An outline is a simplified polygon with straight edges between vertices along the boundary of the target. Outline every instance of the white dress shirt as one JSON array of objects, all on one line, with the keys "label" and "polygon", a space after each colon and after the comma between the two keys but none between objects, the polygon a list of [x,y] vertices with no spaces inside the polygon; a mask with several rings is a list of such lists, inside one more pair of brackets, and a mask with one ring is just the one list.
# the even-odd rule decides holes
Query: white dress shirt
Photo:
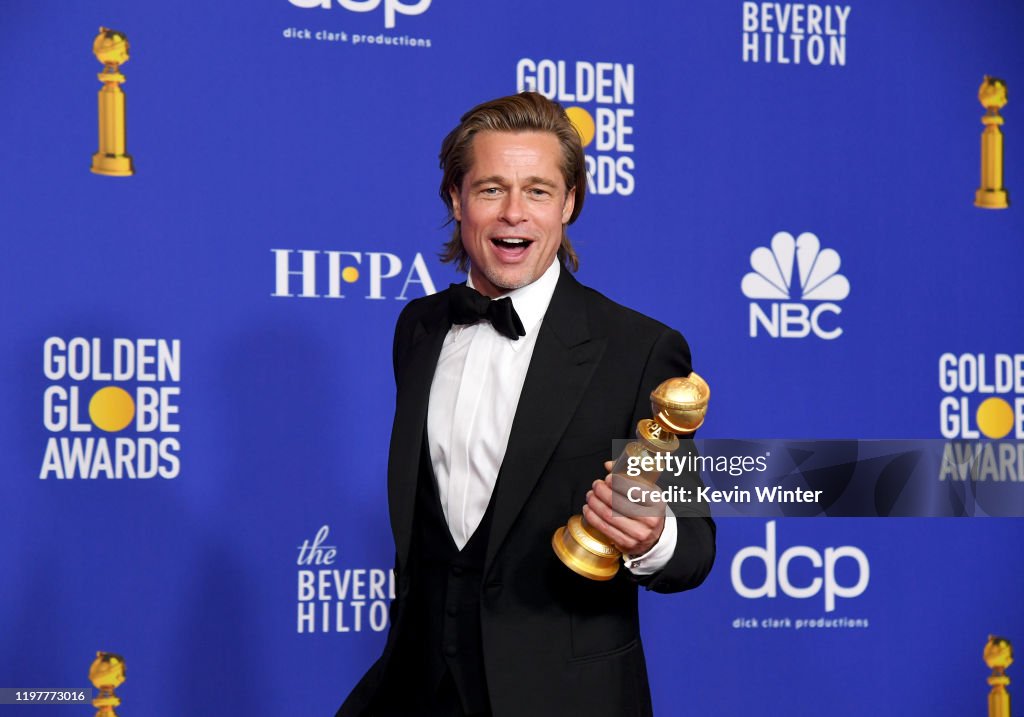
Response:
[{"label": "white dress shirt", "polygon": [[[525,329],[525,335],[515,340],[502,336],[486,321],[463,325],[453,325],[444,340],[430,390],[427,425],[429,451],[442,509],[454,542],[461,551],[481,521],[491,497],[507,446],[515,413],[543,319],[551,300],[561,270],[557,259],[536,282],[507,293]],[[660,541],[647,554],[626,561],[626,566],[636,575],[652,574],[665,565],[672,554],[676,540],[675,520],[667,519]]]}]

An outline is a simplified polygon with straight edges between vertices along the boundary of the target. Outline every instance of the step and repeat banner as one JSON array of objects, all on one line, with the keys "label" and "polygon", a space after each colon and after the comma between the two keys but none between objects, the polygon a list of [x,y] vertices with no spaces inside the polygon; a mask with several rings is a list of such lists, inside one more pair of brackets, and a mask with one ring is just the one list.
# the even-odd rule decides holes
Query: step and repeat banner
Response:
[{"label": "step and repeat banner", "polygon": [[[586,143],[589,193],[581,219],[569,230],[581,258],[580,281],[683,332],[713,393],[703,437],[727,439],[1024,439],[1024,191],[1024,6],[1017,0],[969,3],[889,2],[449,2],[442,0],[266,0],[162,3],[9,1],[0,9],[5,77],[3,212],[2,488],[0,494],[0,687],[86,687],[97,650],[122,655],[127,680],[117,690],[125,715],[330,715],[383,647],[394,586],[386,500],[386,456],[394,397],[390,347],[394,322],[407,303],[462,279],[437,256],[450,231],[437,192],[439,142],[467,108],[492,97],[533,89],[564,104]],[[641,595],[643,630],[656,710],[661,714],[981,714],[988,689],[982,649],[990,633],[1024,641],[1023,521],[1012,518],[734,518],[720,519],[718,562],[703,588],[680,595]],[[949,480],[1024,480],[1024,455],[1000,449],[987,469]],[[22,708],[85,715],[91,706]]]}]

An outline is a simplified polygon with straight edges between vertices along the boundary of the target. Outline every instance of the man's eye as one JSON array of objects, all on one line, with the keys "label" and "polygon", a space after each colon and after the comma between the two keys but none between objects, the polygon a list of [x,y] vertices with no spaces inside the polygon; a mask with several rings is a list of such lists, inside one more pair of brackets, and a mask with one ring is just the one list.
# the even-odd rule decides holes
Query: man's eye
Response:
[{"label": "man's eye", "polygon": [[530,189],[531,194],[536,197],[545,197],[549,195],[549,192],[545,190],[537,188]]},{"label": "man's eye", "polygon": [[496,187],[489,187],[484,189],[480,192],[485,196],[496,196],[500,191],[500,189]]}]

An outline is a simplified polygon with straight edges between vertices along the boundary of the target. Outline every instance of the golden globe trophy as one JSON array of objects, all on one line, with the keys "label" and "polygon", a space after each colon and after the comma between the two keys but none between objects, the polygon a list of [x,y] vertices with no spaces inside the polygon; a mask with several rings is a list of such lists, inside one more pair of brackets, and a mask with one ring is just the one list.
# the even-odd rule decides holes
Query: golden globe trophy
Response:
[{"label": "golden globe trophy", "polygon": [[118,67],[129,60],[129,47],[127,39],[123,33],[101,27],[93,45],[93,53],[104,66],[104,70],[97,75],[103,85],[98,94],[99,128],[99,151],[93,155],[91,172],[108,176],[130,176],[134,173],[132,157],[126,152],[125,96],[120,86],[125,80]]},{"label": "golden globe trophy", "polygon": [[974,204],[978,207],[992,209],[1006,209],[1009,205],[1008,194],[1003,185],[1003,135],[999,127],[1005,122],[998,112],[1007,102],[1007,87],[1003,81],[986,75],[978,92],[978,100],[987,111],[981,121],[985,126],[981,138],[981,187],[977,190]]},{"label": "golden globe trophy", "polygon": [[[678,436],[693,434],[703,423],[710,395],[709,385],[698,374],[692,373],[687,377],[667,379],[651,393],[652,419],[643,419],[637,424],[635,441],[629,443],[613,465],[612,475],[624,475],[628,460],[673,453],[680,447]],[[581,515],[573,515],[565,526],[558,528],[552,538],[552,546],[556,554],[565,565],[581,576],[598,581],[612,580],[619,568],[621,553],[607,536],[588,524]],[[642,473],[639,479],[653,486],[658,477],[658,473]]]},{"label": "golden globe trophy", "polygon": [[990,635],[983,652],[983,658],[992,672],[987,681],[992,688],[988,697],[988,717],[1010,717],[1010,697],[1005,687],[1011,682],[1004,672],[1013,663],[1012,647],[1009,641],[1003,638]]},{"label": "golden globe trophy", "polygon": [[99,692],[98,696],[92,700],[92,705],[97,708],[96,717],[117,717],[114,707],[119,706],[122,700],[114,695],[114,690],[125,681],[125,666],[124,659],[119,655],[103,652],[97,652],[97,656],[89,669],[89,679]]}]

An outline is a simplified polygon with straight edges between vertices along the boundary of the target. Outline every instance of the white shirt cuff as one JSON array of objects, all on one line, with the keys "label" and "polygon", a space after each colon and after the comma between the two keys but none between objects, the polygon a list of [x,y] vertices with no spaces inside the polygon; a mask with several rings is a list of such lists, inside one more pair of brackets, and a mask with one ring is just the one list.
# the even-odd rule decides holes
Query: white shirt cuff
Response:
[{"label": "white shirt cuff", "polygon": [[675,516],[666,504],[666,518],[662,533],[657,543],[646,553],[637,557],[624,558],[625,567],[634,575],[639,576],[651,575],[659,571],[668,563],[675,551],[677,540],[677,528]]}]

